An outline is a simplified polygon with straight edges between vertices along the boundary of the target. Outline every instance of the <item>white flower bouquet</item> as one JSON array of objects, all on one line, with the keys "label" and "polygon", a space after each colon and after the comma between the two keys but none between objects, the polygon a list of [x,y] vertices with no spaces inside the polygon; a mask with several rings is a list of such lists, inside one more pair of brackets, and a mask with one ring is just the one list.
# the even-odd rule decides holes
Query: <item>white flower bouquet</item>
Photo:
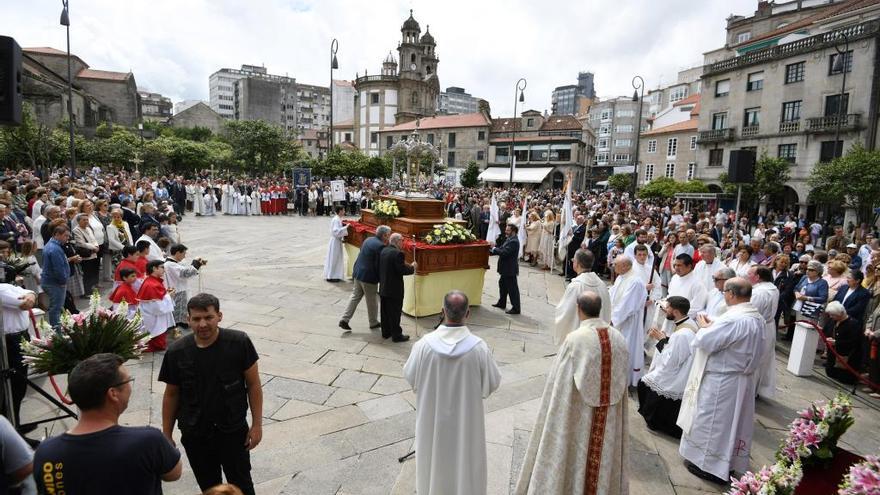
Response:
[{"label": "white flower bouquet", "polygon": [[440,224],[435,224],[432,229],[424,238],[425,242],[432,245],[443,245],[465,243],[477,241],[477,237],[465,227],[450,221]]},{"label": "white flower bouquet", "polygon": [[374,214],[379,218],[386,219],[395,218],[400,216],[400,211],[396,201],[394,200],[380,200],[375,202],[373,210]]}]

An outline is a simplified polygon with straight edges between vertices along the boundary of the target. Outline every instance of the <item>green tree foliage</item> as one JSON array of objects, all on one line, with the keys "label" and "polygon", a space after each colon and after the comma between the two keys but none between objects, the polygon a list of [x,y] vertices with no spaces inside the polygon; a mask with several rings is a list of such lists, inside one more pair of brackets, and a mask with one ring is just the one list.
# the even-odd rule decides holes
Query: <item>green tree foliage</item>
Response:
[{"label": "green tree foliage", "polygon": [[369,178],[386,178],[390,176],[392,171],[391,166],[387,161],[379,157],[372,157],[367,160],[366,165],[362,171],[362,176]]},{"label": "green tree foliage", "polygon": [[830,162],[817,164],[812,171],[807,181],[811,188],[810,197],[813,201],[841,204],[847,207],[854,208],[859,214],[861,220],[865,220],[871,208],[880,205],[880,150],[869,151],[858,143],[843,156],[835,159]]},{"label": "green tree foliage", "polygon": [[478,164],[474,161],[470,161],[467,167],[460,177],[461,186],[470,188],[477,187],[479,181],[478,178],[480,172]]},{"label": "green tree foliage", "polygon": [[[756,163],[755,168],[755,181],[751,184],[742,184],[743,201],[755,203],[766,201],[771,197],[783,193],[785,184],[790,180],[790,173],[791,163],[784,159],[773,157],[763,153]],[[727,174],[723,173],[718,176],[724,191],[729,194],[737,194],[737,185],[730,182]]]},{"label": "green tree foliage", "polygon": [[0,127],[0,162],[19,168],[40,169],[61,164],[67,158],[69,141],[67,135],[50,128],[37,121],[30,105],[25,103],[22,113],[22,122],[20,126]]},{"label": "green tree foliage", "polygon": [[661,177],[651,181],[643,187],[639,189],[638,194],[639,198],[647,198],[668,199],[672,198],[679,193],[703,193],[708,192],[708,188],[704,183],[695,180],[682,182],[675,181],[673,178]]},{"label": "green tree foliage", "polygon": [[616,174],[609,177],[608,182],[608,187],[614,191],[620,193],[625,192],[631,190],[632,180],[632,174]]},{"label": "green tree foliage", "polygon": [[290,164],[295,163],[301,150],[295,142],[285,136],[281,128],[260,120],[255,121],[230,121],[226,123],[226,141],[231,145],[233,152],[233,159],[237,161],[244,170],[254,173],[260,173],[278,172],[283,168],[289,168]]}]

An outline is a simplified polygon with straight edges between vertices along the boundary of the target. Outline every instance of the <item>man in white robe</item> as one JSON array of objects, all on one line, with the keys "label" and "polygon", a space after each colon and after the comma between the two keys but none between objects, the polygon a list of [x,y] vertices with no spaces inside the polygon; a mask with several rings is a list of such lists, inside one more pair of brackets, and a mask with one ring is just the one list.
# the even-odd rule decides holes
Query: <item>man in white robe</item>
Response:
[{"label": "man in white robe", "polygon": [[610,321],[611,315],[611,299],[606,283],[591,271],[594,260],[593,253],[586,249],[578,249],[572,259],[572,267],[577,275],[566,288],[565,292],[556,307],[555,317],[556,333],[554,342],[560,346],[567,335],[579,327],[580,323],[577,312],[577,297],[585,291],[593,291],[600,295],[602,302],[602,309],[599,317],[604,321]]},{"label": "man in white robe", "polygon": [[702,259],[694,266],[694,275],[698,280],[702,281],[704,287],[707,294],[714,288],[713,277],[716,272],[724,266],[720,259],[716,256],[716,249],[713,244],[707,243],[699,248],[699,252]]},{"label": "man in white robe", "polygon": [[698,329],[696,323],[688,317],[689,303],[685,298],[678,296],[671,296],[666,299],[666,319],[674,322],[675,330],[667,339],[657,332],[654,337],[659,339],[649,372],[641,379],[638,385],[639,411],[650,429],[666,433],[676,438],[681,438],[681,430],[676,424],[683,394],[692,362],[691,344]]},{"label": "man in white robe", "polygon": [[[663,293],[661,281],[659,274],[655,268],[649,262],[649,257],[650,249],[646,246],[636,246],[633,250],[635,257],[635,261],[633,265],[633,270],[638,273],[646,287],[648,292],[648,296],[643,313],[643,324],[645,329],[651,328],[656,311],[655,304],[663,298]],[[645,344],[646,350],[653,347],[654,342],[649,342],[653,339],[645,338]]]},{"label": "man in white robe", "polygon": [[760,371],[756,374],[757,380],[757,395],[765,399],[775,399],[776,378],[775,353],[776,330],[775,317],[778,307],[780,296],[778,289],[773,282],[772,272],[770,268],[766,266],[755,265],[749,268],[748,274],[749,280],[753,285],[751,303],[764,318],[765,324],[761,364]]},{"label": "man in white robe", "polygon": [[344,210],[341,206],[334,207],[335,213],[330,222],[330,232],[331,236],[329,242],[328,253],[325,262],[323,277],[329,282],[341,282],[344,277],[344,264],[343,243],[344,239],[348,232],[347,225],[343,224],[341,217]]},{"label": "man in white robe", "polygon": [[149,243],[149,250],[147,255],[148,261],[164,261],[165,258],[164,253],[155,240],[159,235],[160,229],[159,224],[151,223],[145,227],[143,234],[135,243],[136,244],[145,241]]},{"label": "man in white robe", "polygon": [[707,301],[705,313],[710,320],[714,320],[723,314],[727,309],[724,297],[723,288],[726,281],[732,278],[736,277],[736,272],[732,269],[728,267],[723,267],[716,271],[713,277],[713,282],[714,286],[707,296]]},{"label": "man in white robe", "polygon": [[[695,319],[698,313],[705,310],[706,305],[707,293],[700,279],[698,279],[693,270],[694,264],[691,256],[683,253],[677,256],[673,262],[673,269],[675,273],[670,281],[668,289],[668,296],[680,296],[686,298],[690,303],[689,317]],[[655,313],[654,321],[652,326],[660,330],[668,337],[673,331],[673,326],[665,317],[665,313],[658,304],[658,309]]]},{"label": "man in white robe", "polygon": [[633,263],[630,258],[623,256],[617,258],[614,263],[614,268],[618,276],[611,290],[612,313],[611,322],[614,327],[618,329],[627,341],[631,376],[629,382],[634,388],[642,374],[642,370],[644,363],[644,339],[643,314],[647,293],[646,288],[640,277],[632,268]]},{"label": "man in white robe", "polygon": [[750,450],[754,424],[756,374],[760,368],[764,326],[764,318],[750,302],[752,285],[745,279],[737,277],[726,281],[724,288],[724,296],[728,310],[713,322],[702,316],[698,317],[699,330],[692,344],[694,356],[677,424],[683,431],[679,451],[687,462],[687,468],[692,474],[719,484],[727,484],[731,471],[742,473],[748,470]]},{"label": "man in white robe", "polygon": [[415,439],[417,490],[418,495],[439,495],[452,494],[483,495],[487,489],[487,462],[483,400],[500,386],[501,374],[486,343],[471,333],[466,324],[469,314],[468,297],[461,291],[452,291],[445,296],[443,306],[444,321],[438,328],[415,343],[404,367],[404,376],[416,395],[416,428]]},{"label": "man in white robe", "polygon": [[[626,246],[624,251],[624,255],[630,258],[634,263],[636,260],[635,247],[641,245],[648,247],[648,232],[642,228],[635,231],[635,241]],[[648,248],[648,262],[650,266],[654,266],[654,253]]]},{"label": "man in white robe", "polygon": [[627,446],[629,441],[627,423],[627,388],[630,378],[628,344],[620,332],[598,317],[601,311],[601,297],[592,291],[578,295],[577,304],[581,326],[566,337],[548,376],[535,426],[525,456],[515,491],[515,495],[545,495],[554,494],[577,495],[625,495],[629,493]]}]

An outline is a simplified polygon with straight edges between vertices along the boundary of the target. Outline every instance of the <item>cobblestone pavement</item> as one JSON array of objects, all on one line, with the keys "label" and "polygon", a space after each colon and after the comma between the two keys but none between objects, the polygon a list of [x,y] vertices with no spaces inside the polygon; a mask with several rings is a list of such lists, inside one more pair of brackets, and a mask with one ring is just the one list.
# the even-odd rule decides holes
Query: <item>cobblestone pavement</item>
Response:
[{"label": "cobblestone pavement", "polygon": [[[413,447],[415,397],[402,376],[402,367],[415,340],[433,327],[438,318],[403,318],[404,331],[414,337],[409,343],[392,344],[367,328],[366,308],[361,304],[351,323],[354,332],[343,336],[337,324],[351,291],[351,283],[330,284],[321,278],[328,237],[329,218],[235,217],[194,218],[188,215],[180,230],[191,255],[210,260],[199,281],[190,283],[191,295],[202,289],[219,296],[224,316],[222,326],[248,331],[260,355],[259,366],[264,387],[264,437],[252,454],[253,475],[259,494],[414,494],[415,462],[397,463]],[[535,418],[545,379],[557,348],[552,343],[553,308],[564,290],[562,277],[524,267],[520,275],[523,315],[513,317],[488,306],[473,308],[469,327],[489,344],[504,376],[500,389],[485,401],[490,494],[506,494],[513,488]],[[720,489],[687,473],[678,454],[678,441],[647,431],[632,399],[630,403],[630,493],[658,495],[720,493]],[[838,389],[818,372],[811,378],[796,378],[785,371],[785,348],[778,349],[779,399],[772,402],[758,401],[752,467],[771,462],[784,429],[796,411],[815,400],[832,397]],[[121,418],[122,424],[161,426],[161,401],[164,385],[156,380],[162,357],[161,353],[127,364],[136,380],[128,410]],[[856,424],[843,438],[841,445],[863,455],[880,451],[877,410],[880,404],[860,396],[855,401]],[[24,420],[49,417],[55,408],[31,391],[24,405]],[[164,484],[166,495],[199,493],[188,465],[180,482]],[[484,301],[498,298],[494,259],[486,277]],[[55,436],[73,424],[71,419],[48,423],[45,432]]]}]

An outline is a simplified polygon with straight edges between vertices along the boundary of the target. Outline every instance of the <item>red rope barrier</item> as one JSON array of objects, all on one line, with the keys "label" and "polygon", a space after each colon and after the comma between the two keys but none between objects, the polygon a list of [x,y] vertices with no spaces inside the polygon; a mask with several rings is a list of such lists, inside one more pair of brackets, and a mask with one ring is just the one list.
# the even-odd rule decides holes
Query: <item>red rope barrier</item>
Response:
[{"label": "red rope barrier", "polygon": [[796,323],[803,323],[813,327],[819,334],[822,341],[826,343],[828,349],[835,355],[837,362],[843,365],[845,369],[851,373],[859,381],[865,385],[876,391],[880,391],[880,385],[874,383],[864,377],[861,373],[850,366],[846,357],[841,355],[836,349],[834,344],[828,341],[826,336],[823,331],[818,325],[811,321],[805,320],[800,320]]},{"label": "red rope barrier", "polygon": [[[60,401],[66,405],[73,405],[73,403],[70,399],[65,396],[63,392],[60,388],[55,380],[55,376],[50,374],[48,377],[51,384],[56,394]],[[41,338],[35,316],[32,310],[28,310],[31,321],[34,329],[34,333],[37,338]]]}]

